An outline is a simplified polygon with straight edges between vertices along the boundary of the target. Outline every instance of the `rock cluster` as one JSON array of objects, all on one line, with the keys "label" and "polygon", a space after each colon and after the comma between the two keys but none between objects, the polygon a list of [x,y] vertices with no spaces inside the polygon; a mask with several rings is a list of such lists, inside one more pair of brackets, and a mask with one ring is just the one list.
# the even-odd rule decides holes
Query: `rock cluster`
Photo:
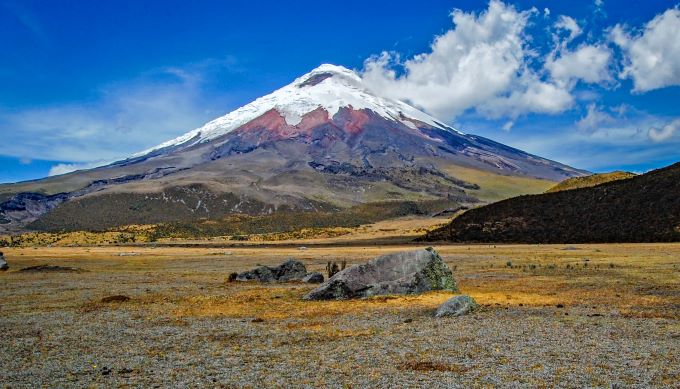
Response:
[{"label": "rock cluster", "polygon": [[399,294],[415,294],[435,290],[458,291],[451,271],[434,249],[428,248],[419,250],[389,254],[378,257],[364,264],[352,266],[336,274],[303,298],[310,300],[324,300],[358,298],[378,295]]},{"label": "rock cluster", "polygon": [[323,282],[323,276],[319,273],[308,273],[305,266],[302,262],[292,259],[290,259],[275,267],[263,266],[241,273],[236,276],[235,281],[258,281],[262,283],[300,281],[310,283],[318,283]]},{"label": "rock cluster", "polygon": [[4,257],[3,253],[1,251],[0,253],[0,271],[5,271],[9,269],[9,266]]}]

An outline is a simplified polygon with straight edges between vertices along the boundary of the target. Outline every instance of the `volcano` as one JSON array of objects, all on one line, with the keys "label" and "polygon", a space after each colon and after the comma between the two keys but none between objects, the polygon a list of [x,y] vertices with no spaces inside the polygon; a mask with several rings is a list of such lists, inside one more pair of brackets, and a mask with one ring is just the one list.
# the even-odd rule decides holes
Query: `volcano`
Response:
[{"label": "volcano", "polygon": [[28,229],[50,230],[101,229],[127,224],[160,223],[182,220],[218,219],[228,215],[269,215],[281,212],[339,212],[357,205],[375,202],[444,200],[463,205],[490,201],[533,191],[540,192],[563,179],[582,175],[586,172],[506,146],[483,137],[463,133],[405,103],[379,96],[367,87],[358,73],[339,66],[322,65],[288,85],[179,137],[109,165],[39,180],[0,186],[0,232],[16,232]]}]

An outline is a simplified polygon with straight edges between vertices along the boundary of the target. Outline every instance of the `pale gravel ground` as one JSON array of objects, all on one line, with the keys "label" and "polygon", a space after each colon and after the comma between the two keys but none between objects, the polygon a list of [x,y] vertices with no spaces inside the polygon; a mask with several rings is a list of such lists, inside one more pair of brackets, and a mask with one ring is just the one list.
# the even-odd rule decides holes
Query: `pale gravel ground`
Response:
[{"label": "pale gravel ground", "polygon": [[[665,319],[629,319],[618,317],[589,317],[573,312],[567,322],[562,313],[552,309],[489,309],[470,316],[437,320],[411,312],[406,314],[348,315],[336,323],[338,328],[374,330],[374,334],[336,339],[321,339],[306,331],[283,332],[267,323],[253,323],[247,319],[205,318],[177,319],[169,317],[144,318],[137,310],[107,309],[87,313],[55,312],[26,316],[3,317],[0,328],[2,383],[14,387],[153,386],[210,386],[214,385],[268,387],[273,386],[379,386],[400,387],[423,386],[466,387],[482,385],[513,387],[533,386],[542,383],[564,387],[585,387],[619,385],[623,387],[669,387],[662,377],[678,376],[680,366],[667,364],[677,356],[680,348],[676,322]],[[410,371],[399,365],[414,358],[463,367],[464,372]],[[415,316],[413,323],[403,323],[405,318]],[[112,369],[109,375],[102,375],[102,368]]]},{"label": "pale gravel ground", "polygon": [[[190,295],[223,295],[233,286],[224,284],[225,268],[210,266],[212,258],[194,262],[200,277],[173,263],[153,271],[118,270],[115,260],[83,274],[24,275],[12,272],[0,274],[0,386],[7,387],[315,387],[536,387],[680,387],[680,323],[677,306],[671,307],[673,314],[664,318],[627,318],[609,307],[580,304],[563,308],[552,307],[487,306],[469,317],[434,319],[430,309],[408,307],[347,314],[318,320],[337,331],[338,336],[327,336],[306,327],[294,327],[307,319],[292,318],[256,323],[247,318],[177,316],[172,311]],[[403,364],[412,362],[429,362],[450,367],[452,371],[413,371]],[[103,296],[122,292],[134,298],[130,303],[108,305],[97,303]],[[477,276],[468,272],[469,280]]]}]

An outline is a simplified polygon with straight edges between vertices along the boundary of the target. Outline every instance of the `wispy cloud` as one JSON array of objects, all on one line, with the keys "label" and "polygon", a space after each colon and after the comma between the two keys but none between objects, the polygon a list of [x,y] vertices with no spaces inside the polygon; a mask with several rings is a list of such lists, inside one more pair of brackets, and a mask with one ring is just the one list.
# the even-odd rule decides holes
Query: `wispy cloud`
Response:
[{"label": "wispy cloud", "polygon": [[670,140],[677,134],[680,127],[680,119],[676,119],[671,122],[660,128],[653,127],[648,130],[648,135],[651,140],[655,142],[665,142]]},{"label": "wispy cloud", "polygon": [[575,123],[579,129],[586,131],[594,131],[600,128],[601,126],[610,124],[616,122],[616,119],[610,114],[606,112],[600,110],[596,104],[592,103],[587,106],[587,114]]},{"label": "wispy cloud", "polygon": [[94,161],[96,162],[80,163],[60,163],[55,165],[51,167],[49,171],[48,176],[53,176],[60,175],[68,173],[79,170],[89,169],[105,165],[114,161]]},{"label": "wispy cloud", "polygon": [[223,113],[225,100],[205,93],[204,88],[216,67],[229,67],[233,60],[221,61],[212,60],[183,67],[169,67],[148,72],[133,80],[107,85],[101,88],[98,97],[92,101],[34,107],[20,110],[0,110],[0,133],[12,134],[12,147],[7,147],[0,151],[3,155],[15,157],[46,160],[69,161],[77,165],[55,166],[53,173],[62,173],[68,168],[77,168],[86,163],[117,160],[190,130]]},{"label": "wispy cloud", "polygon": [[0,3],[0,8],[3,8],[16,18],[17,21],[33,34],[36,40],[44,44],[49,43],[48,35],[45,32],[42,24],[35,13],[21,3],[13,1]]},{"label": "wispy cloud", "polygon": [[[531,152],[552,158],[571,165],[598,171],[627,166],[674,162],[680,157],[677,150],[680,150],[680,119],[676,118],[660,117],[625,107],[601,107],[590,103],[585,113],[573,126],[568,123],[557,125],[553,124],[549,134],[541,131],[536,127],[545,126],[545,121],[524,122],[519,125],[517,131],[507,135],[512,137],[510,142]],[[575,126],[579,131],[574,131]]]}]

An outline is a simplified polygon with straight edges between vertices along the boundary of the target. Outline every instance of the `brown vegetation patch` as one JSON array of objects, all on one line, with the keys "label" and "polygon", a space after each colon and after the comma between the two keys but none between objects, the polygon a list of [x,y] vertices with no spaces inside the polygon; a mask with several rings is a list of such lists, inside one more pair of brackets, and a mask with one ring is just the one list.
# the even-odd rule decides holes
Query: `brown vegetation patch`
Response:
[{"label": "brown vegetation patch", "polygon": [[55,265],[49,265],[45,264],[41,265],[27,267],[20,269],[19,272],[28,273],[76,273],[85,272],[85,270],[75,267],[67,267]]},{"label": "brown vegetation patch", "polygon": [[103,303],[120,303],[128,301],[132,299],[128,296],[122,295],[111,295],[113,296],[108,296],[101,299],[102,304]]},{"label": "brown vegetation patch", "polygon": [[443,372],[465,373],[467,371],[471,369],[461,364],[454,364],[437,362],[429,361],[408,361],[400,364],[400,369],[407,370],[417,371],[422,372],[430,372],[434,371]]}]

